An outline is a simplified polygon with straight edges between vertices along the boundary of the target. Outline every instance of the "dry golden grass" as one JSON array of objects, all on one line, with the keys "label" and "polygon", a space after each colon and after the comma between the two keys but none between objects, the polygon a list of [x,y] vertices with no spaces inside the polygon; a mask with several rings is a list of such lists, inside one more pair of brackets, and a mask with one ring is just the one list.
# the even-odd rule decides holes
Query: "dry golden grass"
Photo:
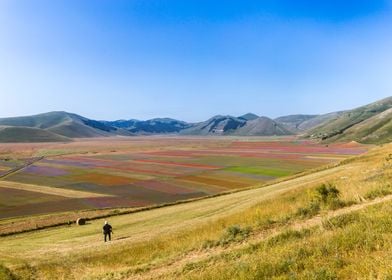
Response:
[{"label": "dry golden grass", "polygon": [[8,188],[26,191],[47,194],[64,197],[69,198],[80,198],[103,197],[107,197],[111,195],[90,192],[73,190],[69,189],[45,186],[15,182],[7,181],[0,181],[0,188]]}]

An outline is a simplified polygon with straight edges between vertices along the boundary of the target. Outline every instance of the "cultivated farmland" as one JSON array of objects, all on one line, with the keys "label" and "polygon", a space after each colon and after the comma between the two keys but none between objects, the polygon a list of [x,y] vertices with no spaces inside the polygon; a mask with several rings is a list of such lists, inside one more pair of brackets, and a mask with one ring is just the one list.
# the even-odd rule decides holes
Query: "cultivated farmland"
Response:
[{"label": "cultivated farmland", "polygon": [[294,138],[258,138],[158,137],[121,137],[90,140],[80,140],[70,143],[54,143],[49,145],[31,144],[3,145],[0,155],[3,159],[0,163],[0,172],[5,172],[25,165],[32,158],[40,160],[4,177],[0,183],[0,218],[5,218],[26,215],[88,209],[125,207],[132,208],[179,201],[217,194],[228,191],[259,185],[343,159],[347,157],[365,152],[368,148],[355,143],[344,144],[322,145]]}]

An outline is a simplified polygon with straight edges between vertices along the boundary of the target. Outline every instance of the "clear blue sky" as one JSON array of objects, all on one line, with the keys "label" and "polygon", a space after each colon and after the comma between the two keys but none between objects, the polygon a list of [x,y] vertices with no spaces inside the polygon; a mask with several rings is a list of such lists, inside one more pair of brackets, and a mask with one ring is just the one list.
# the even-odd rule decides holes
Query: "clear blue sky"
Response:
[{"label": "clear blue sky", "polygon": [[0,0],[0,117],[32,114],[56,110],[66,110],[92,118],[108,120],[134,118],[172,117],[190,121],[202,121],[216,114],[238,115],[249,112],[272,117],[297,113],[322,113],[355,107],[392,95],[392,0],[268,0],[264,1],[228,0],[127,0]]}]

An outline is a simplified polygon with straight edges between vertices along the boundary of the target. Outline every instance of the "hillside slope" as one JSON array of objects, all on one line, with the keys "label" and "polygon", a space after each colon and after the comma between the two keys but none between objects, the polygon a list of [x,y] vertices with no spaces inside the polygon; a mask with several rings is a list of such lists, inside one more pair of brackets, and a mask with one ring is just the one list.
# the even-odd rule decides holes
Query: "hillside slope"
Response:
[{"label": "hillside slope", "polygon": [[[270,279],[276,277],[284,278],[295,275],[301,279],[331,279],[320,276],[331,275],[332,279],[353,279],[370,273],[376,278],[385,279],[392,263],[388,257],[392,248],[392,238],[390,231],[392,203],[373,208],[366,212],[351,215],[338,213],[339,209],[349,209],[345,213],[363,208],[375,199],[392,193],[392,187],[387,184],[392,176],[392,158],[386,155],[392,154],[392,143],[359,157],[346,160],[339,164],[267,186],[182,204],[136,213],[111,217],[108,221],[114,226],[114,239],[110,245],[101,241],[101,229],[104,219],[91,221],[85,226],[66,226],[0,238],[0,256],[3,270],[13,277],[47,279],[62,277],[66,279],[81,279],[87,277],[93,279]],[[312,219],[336,211],[336,218],[315,224]]]},{"label": "hillside slope", "polygon": [[307,134],[310,137],[320,139],[327,142],[354,140],[359,142],[374,143],[385,143],[390,141],[390,134],[388,131],[388,123],[390,119],[390,112],[383,115],[382,113],[392,107],[392,97],[390,97],[352,110],[346,111],[338,115],[333,119],[310,130]]},{"label": "hillside slope", "polygon": [[43,129],[26,127],[18,127],[0,126],[0,143],[23,142],[27,143],[30,142],[66,142],[71,141],[71,139],[51,132]]},{"label": "hillside slope", "polygon": [[307,131],[322,125],[329,122],[330,121],[334,120],[344,113],[346,111],[338,111],[340,112],[335,112],[319,115],[315,117],[305,121],[299,124],[298,128],[302,131]]}]

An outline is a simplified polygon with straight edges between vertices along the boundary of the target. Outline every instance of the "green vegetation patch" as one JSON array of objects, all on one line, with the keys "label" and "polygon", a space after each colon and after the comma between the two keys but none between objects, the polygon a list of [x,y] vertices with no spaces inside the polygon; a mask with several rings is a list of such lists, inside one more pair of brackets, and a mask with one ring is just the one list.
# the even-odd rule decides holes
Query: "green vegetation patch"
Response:
[{"label": "green vegetation patch", "polygon": [[392,185],[389,184],[373,189],[367,192],[365,196],[366,199],[374,199],[379,197],[383,197],[392,194]]},{"label": "green vegetation patch", "polygon": [[281,177],[290,175],[294,173],[296,171],[280,169],[276,168],[276,169],[262,167],[252,166],[232,166],[234,167],[229,167],[224,170],[248,174],[261,175],[266,176],[277,177]]}]

